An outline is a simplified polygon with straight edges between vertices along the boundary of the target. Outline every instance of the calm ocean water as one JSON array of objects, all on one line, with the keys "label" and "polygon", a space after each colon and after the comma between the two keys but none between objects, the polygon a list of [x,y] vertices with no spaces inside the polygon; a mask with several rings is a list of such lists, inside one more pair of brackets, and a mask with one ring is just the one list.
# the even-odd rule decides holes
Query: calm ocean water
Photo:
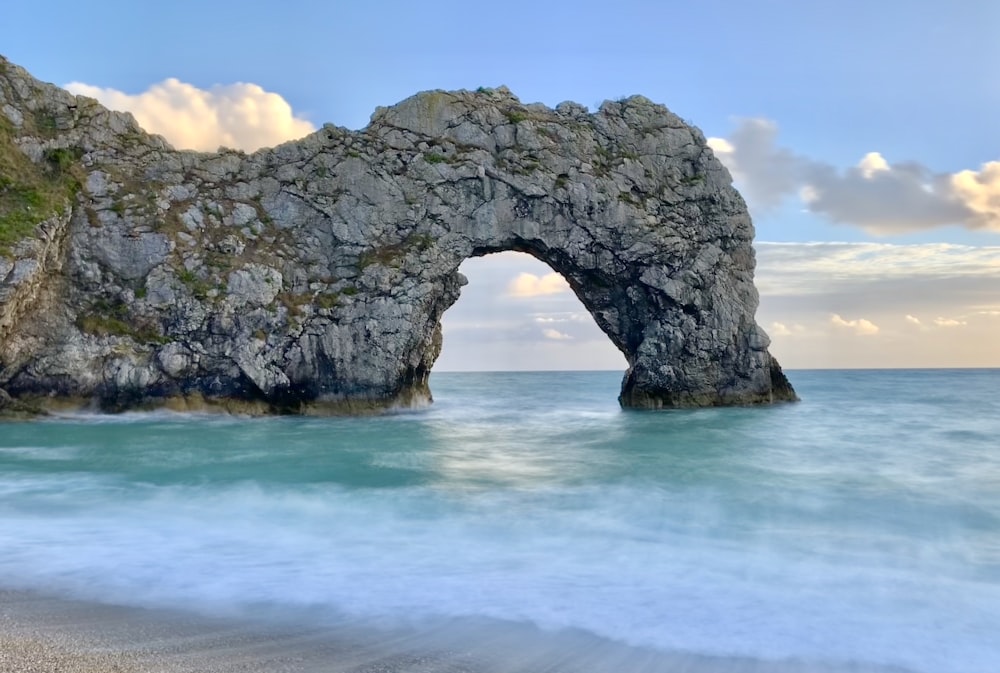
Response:
[{"label": "calm ocean water", "polygon": [[357,419],[238,418],[148,414],[76,417],[0,426],[0,585],[132,605],[177,607],[209,614],[308,619],[313,624],[359,621],[416,624],[444,619],[530,625],[544,638],[564,633],[650,650],[759,662],[790,661],[855,670],[884,665],[921,673],[993,673],[1000,669],[1000,370],[791,371],[802,403],[771,407],[659,412],[621,412],[616,401],[620,372],[435,374],[431,381],[437,402],[428,410]]}]

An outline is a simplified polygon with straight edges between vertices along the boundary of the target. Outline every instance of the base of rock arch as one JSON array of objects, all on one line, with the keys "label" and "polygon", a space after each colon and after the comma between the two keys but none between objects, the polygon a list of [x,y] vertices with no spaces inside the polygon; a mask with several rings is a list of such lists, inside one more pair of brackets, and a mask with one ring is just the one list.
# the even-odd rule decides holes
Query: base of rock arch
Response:
[{"label": "base of rock arch", "polygon": [[527,251],[563,275],[596,322],[629,361],[620,398],[623,406],[648,408],[765,403],[796,398],[768,349],[769,339],[755,322],[753,228],[744,203],[698,129],[640,96],[603,104],[594,114],[571,102],[554,108],[522,103],[506,89],[420,93],[391,108],[378,108],[366,128],[355,132],[329,125],[304,139],[250,154],[222,149],[215,154],[178,151],[138,127],[133,118],[33,79],[24,70],[0,58],[0,157],[4,191],[0,198],[0,390],[0,407],[23,411],[60,404],[87,404],[108,410],[163,406],[269,413],[353,413],[429,401],[428,375],[441,349],[440,319],[466,282],[457,269],[468,257],[506,250]]}]

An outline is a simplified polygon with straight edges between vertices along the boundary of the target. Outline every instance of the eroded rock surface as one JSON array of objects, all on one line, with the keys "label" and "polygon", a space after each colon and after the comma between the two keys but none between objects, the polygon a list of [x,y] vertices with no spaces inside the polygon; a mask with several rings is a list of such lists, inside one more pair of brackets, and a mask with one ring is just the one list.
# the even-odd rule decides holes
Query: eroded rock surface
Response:
[{"label": "eroded rock surface", "polygon": [[507,250],[528,252],[559,271],[629,363],[619,400],[627,407],[662,407],[757,403],[794,399],[794,393],[768,350],[769,339],[755,322],[753,228],[744,203],[699,131],[641,96],[606,103],[593,115],[577,104],[525,105],[504,88],[474,92],[429,91],[375,112],[368,127],[357,132],[329,125],[300,140],[250,154],[222,149],[215,154],[178,151],[140,129],[132,118],[35,80],[19,67],[0,59],[0,139],[29,159],[45,180],[71,182],[74,190],[27,237],[0,250],[0,386],[14,399],[92,403],[111,410],[150,405],[217,405],[241,411],[355,411],[429,400],[428,374],[441,348],[440,320],[466,281],[456,269],[468,257]]}]

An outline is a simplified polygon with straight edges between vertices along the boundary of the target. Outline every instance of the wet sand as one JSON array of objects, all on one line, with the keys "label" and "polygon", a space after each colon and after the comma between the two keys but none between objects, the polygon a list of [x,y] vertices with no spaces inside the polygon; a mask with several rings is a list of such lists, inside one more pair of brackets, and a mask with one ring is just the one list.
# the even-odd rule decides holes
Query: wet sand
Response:
[{"label": "wet sand", "polygon": [[296,624],[206,617],[175,611],[116,606],[57,598],[35,593],[0,589],[0,670],[4,673],[467,673],[867,673],[908,673],[902,669],[852,664],[823,664],[788,661],[781,662],[660,652],[613,643],[578,632],[544,632],[529,626],[503,625],[474,620],[455,620],[412,628],[389,629],[354,625],[311,627],[300,622]]},{"label": "wet sand", "polygon": [[459,652],[428,652],[413,642],[414,634],[386,631],[377,634],[347,627],[317,629],[287,626],[269,627],[249,621],[216,619],[172,611],[113,606],[55,598],[26,592],[0,590],[0,670],[4,673],[245,673],[389,673],[397,671],[476,671],[459,661]]}]

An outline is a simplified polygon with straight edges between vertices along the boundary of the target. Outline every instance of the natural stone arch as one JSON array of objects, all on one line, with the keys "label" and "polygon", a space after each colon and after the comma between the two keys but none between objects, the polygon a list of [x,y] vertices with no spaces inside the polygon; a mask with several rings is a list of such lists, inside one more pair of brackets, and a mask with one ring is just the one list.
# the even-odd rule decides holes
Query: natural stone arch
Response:
[{"label": "natural stone arch", "polygon": [[[358,133],[330,126],[296,142],[248,155],[226,150],[213,154],[180,152],[140,130],[132,119],[38,82],[9,65],[0,81],[1,104],[22,110],[17,145],[39,164],[61,147],[80,157],[81,191],[65,216],[54,216],[44,230],[48,246],[24,244],[15,263],[34,270],[0,292],[0,385],[16,397],[95,399],[105,408],[118,409],[150,404],[206,404],[253,411],[353,411],[429,400],[428,377],[441,348],[440,316],[457,299],[464,280],[457,267],[469,257],[507,250],[530,253],[563,275],[597,323],[628,360],[620,401],[629,408],[758,403],[795,398],[768,349],[768,338],[755,322],[753,228],[746,207],[699,131],[641,96],[605,104],[593,115],[577,104],[523,105],[505,89],[471,92],[426,92],[374,113],[370,125]],[[31,120],[40,109],[60,132],[42,135]]]},{"label": "natural stone arch", "polygon": [[[769,339],[754,321],[758,298],[753,282],[752,225],[744,203],[732,187],[730,176],[707,148],[701,133],[664,109],[640,97],[605,104],[595,116],[570,103],[551,111],[541,106],[521,107],[507,92],[491,93],[492,109],[466,94],[431,92],[409,99],[372,119],[394,137],[419,136],[447,140],[440,146],[456,153],[437,154],[447,186],[438,216],[452,245],[453,273],[466,257],[508,250],[530,253],[564,276],[579,299],[629,363],[619,400],[626,407],[692,406],[763,402],[794,398],[794,393],[767,349]],[[470,146],[476,154],[485,150],[511,164],[501,173],[495,161],[477,161],[479,186],[462,185],[460,150]],[[550,141],[573,120],[569,146]]]},{"label": "natural stone arch", "polygon": [[[753,320],[753,311],[745,313],[747,306],[756,307],[756,290],[752,287],[723,287],[727,294],[706,307],[697,305],[704,295],[724,291],[718,287],[704,288],[690,304],[683,304],[667,292],[683,285],[663,269],[660,259],[647,255],[642,261],[621,257],[559,211],[541,223],[538,212],[521,212],[520,217],[485,228],[481,222],[470,225],[459,222],[449,227],[462,241],[453,254],[453,269],[440,279],[440,297],[454,298],[429,322],[439,323],[441,314],[459,297],[448,290],[464,281],[457,267],[468,258],[506,251],[524,252],[539,260],[564,277],[579,300],[615,346],[625,355],[629,368],[623,380],[620,401],[623,406],[648,408],[758,403],[793,398],[794,394],[766,349],[769,340]],[[433,340],[420,344],[427,349],[419,354],[421,376],[411,380],[424,395],[427,375],[440,350],[440,338],[436,333]],[[698,283],[740,283],[717,264],[700,269]],[[508,211],[503,197],[496,197],[497,210]],[[550,204],[538,201],[539,210],[550,211]],[[738,288],[747,293],[745,297],[732,296]],[[709,310],[716,306],[724,309],[720,316]],[[733,313],[743,318],[732,322]]]}]

